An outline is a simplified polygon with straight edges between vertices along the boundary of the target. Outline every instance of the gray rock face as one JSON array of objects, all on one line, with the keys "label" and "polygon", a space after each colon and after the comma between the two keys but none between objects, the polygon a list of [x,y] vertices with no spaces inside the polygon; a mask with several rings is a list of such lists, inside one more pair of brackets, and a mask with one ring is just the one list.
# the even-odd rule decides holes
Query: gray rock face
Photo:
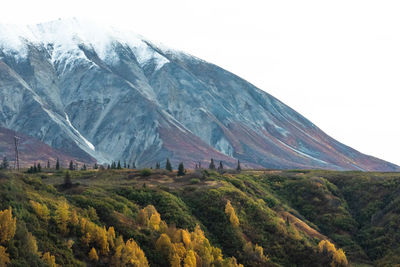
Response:
[{"label": "gray rock face", "polygon": [[351,169],[368,170],[399,170],[398,166],[360,153],[332,139],[308,120],[275,98],[229,72],[192,56],[150,43],[137,35],[99,27],[73,19],[56,21],[34,26],[22,27],[0,26],[0,125],[35,137],[50,145],[71,155],[89,155],[101,162],[120,160],[139,166],[150,166],[169,157],[174,164],[184,160],[186,166],[192,167],[197,162],[207,163],[211,157],[224,162],[229,166],[235,166],[237,158],[245,165],[254,167]]}]

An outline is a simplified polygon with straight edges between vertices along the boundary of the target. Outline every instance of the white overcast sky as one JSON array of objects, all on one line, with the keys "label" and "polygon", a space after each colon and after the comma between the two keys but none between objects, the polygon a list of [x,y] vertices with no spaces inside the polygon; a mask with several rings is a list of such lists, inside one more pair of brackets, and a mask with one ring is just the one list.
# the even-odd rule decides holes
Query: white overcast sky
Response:
[{"label": "white overcast sky", "polygon": [[121,28],[128,28],[152,40],[189,53],[218,65],[238,75],[281,100],[302,114],[334,138],[360,151],[400,165],[400,1],[370,0],[302,1],[261,1],[206,0],[196,1],[185,0],[161,1],[148,0],[136,1],[110,0],[106,1],[72,0],[63,1],[51,0],[0,0],[0,23],[25,24],[38,23],[55,19],[77,17],[108,24]]}]

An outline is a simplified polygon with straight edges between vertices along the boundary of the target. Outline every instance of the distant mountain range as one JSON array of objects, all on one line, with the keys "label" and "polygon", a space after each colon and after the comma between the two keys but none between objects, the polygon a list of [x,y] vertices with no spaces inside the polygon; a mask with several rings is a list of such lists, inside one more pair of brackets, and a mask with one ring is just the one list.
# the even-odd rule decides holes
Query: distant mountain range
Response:
[{"label": "distant mountain range", "polygon": [[169,157],[174,165],[181,161],[188,167],[192,167],[198,162],[208,165],[210,158],[223,161],[225,165],[233,167],[238,159],[247,167],[286,168],[318,168],[342,170],[359,170],[400,171],[399,166],[361,153],[334,140],[301,115],[272,96],[237,76],[219,67],[187,54],[154,44],[136,34],[73,19],[48,22],[32,26],[20,26],[0,25],[0,126],[31,136],[71,157],[90,162],[95,159],[99,162],[123,161],[138,166],[153,166]]}]

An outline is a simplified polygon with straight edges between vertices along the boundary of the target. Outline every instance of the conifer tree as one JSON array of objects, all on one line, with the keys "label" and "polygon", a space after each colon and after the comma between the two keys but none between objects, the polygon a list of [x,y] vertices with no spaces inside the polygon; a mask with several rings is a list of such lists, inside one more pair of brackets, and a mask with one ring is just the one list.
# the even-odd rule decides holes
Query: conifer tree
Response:
[{"label": "conifer tree", "polygon": [[241,171],[241,167],[239,159],[237,163],[236,171],[240,172]]},{"label": "conifer tree", "polygon": [[83,171],[87,170],[86,164],[84,164],[82,168],[82,170],[85,170]]},{"label": "conifer tree", "polygon": [[71,159],[69,166],[69,170],[73,171],[74,169],[73,161]]},{"label": "conifer tree", "polygon": [[120,160],[118,162],[117,169],[122,169],[121,165]]},{"label": "conifer tree", "polygon": [[156,169],[160,169],[160,163],[158,161],[156,164]]},{"label": "conifer tree", "polygon": [[126,161],[124,161],[123,168],[125,168],[126,170],[127,166]]},{"label": "conifer tree", "polygon": [[96,169],[98,169],[98,165],[99,164],[95,163],[93,168]]},{"label": "conifer tree", "polygon": [[37,168],[36,163],[34,163],[33,170],[34,174],[35,173],[37,172]]},{"label": "conifer tree", "polygon": [[211,161],[209,165],[209,169],[211,170],[215,170],[216,167],[215,166],[213,158],[211,158]]},{"label": "conifer tree", "polygon": [[223,168],[224,169],[222,161],[220,161],[218,169],[219,172],[223,172]]},{"label": "conifer tree", "polygon": [[4,156],[3,159],[1,166],[2,169],[8,169],[9,165],[9,163],[7,157]]},{"label": "conifer tree", "polygon": [[136,169],[136,165],[135,162],[133,162],[132,167],[132,169]]},{"label": "conifer tree", "polygon": [[185,172],[183,162],[181,162],[178,167],[178,171],[177,175],[180,176],[184,176],[185,174]]},{"label": "conifer tree", "polygon": [[47,168],[50,169],[50,161],[48,160],[47,164]]},{"label": "conifer tree", "polygon": [[64,178],[64,187],[66,188],[70,188],[72,185],[72,183],[69,172],[67,171]]},{"label": "conifer tree", "polygon": [[41,172],[41,165],[42,164],[38,163],[37,168],[37,172]]},{"label": "conifer tree", "polygon": [[172,166],[169,160],[169,158],[167,158],[166,161],[166,168],[165,166],[166,170],[167,170],[171,172],[172,172],[173,168],[172,170]]},{"label": "conifer tree", "polygon": [[59,170],[60,169],[60,165],[59,160],[57,157],[56,166],[56,170]]}]

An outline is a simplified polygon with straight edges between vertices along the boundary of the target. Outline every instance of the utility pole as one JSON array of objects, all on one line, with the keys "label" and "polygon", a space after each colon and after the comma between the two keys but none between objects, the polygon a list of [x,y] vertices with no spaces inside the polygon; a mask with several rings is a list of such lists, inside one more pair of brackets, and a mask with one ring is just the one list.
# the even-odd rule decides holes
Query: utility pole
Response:
[{"label": "utility pole", "polygon": [[17,169],[19,172],[19,156],[18,147],[20,138],[16,135],[16,134],[15,132],[14,138],[15,152],[15,156],[14,169]]}]

